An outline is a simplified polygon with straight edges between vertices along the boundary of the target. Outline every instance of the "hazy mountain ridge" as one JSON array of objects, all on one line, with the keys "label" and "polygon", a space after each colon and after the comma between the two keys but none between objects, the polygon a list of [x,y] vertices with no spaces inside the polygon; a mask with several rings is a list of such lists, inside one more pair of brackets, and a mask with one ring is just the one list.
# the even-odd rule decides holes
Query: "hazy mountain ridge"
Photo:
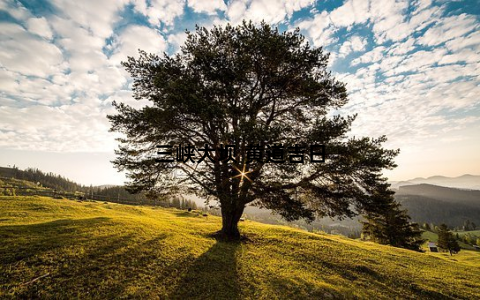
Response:
[{"label": "hazy mountain ridge", "polygon": [[476,190],[468,190],[438,186],[429,184],[412,185],[401,186],[395,195],[396,200],[400,202],[407,211],[414,221],[421,223],[425,222],[438,224],[443,223],[453,227],[461,227],[466,220],[470,220],[480,225],[480,191]]},{"label": "hazy mountain ridge", "polygon": [[437,175],[426,178],[418,177],[410,180],[402,181],[390,181],[392,188],[397,189],[402,186],[420,184],[428,184],[447,187],[463,189],[469,189],[480,190],[480,175],[474,175],[466,174],[456,177],[449,177]]},{"label": "hazy mountain ridge", "polygon": [[480,190],[470,190],[440,186],[429,184],[418,184],[416,185],[408,185],[400,187],[396,194],[399,195],[415,195],[422,196],[435,199],[446,202],[469,205],[480,208]]}]

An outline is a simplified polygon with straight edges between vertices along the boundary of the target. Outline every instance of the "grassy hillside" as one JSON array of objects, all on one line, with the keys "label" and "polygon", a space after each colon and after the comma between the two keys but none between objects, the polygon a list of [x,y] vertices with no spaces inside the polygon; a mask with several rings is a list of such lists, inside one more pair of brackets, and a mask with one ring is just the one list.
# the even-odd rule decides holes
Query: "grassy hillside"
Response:
[{"label": "grassy hillside", "polygon": [[241,229],[250,239],[241,243],[228,243],[217,241],[209,235],[220,227],[220,218],[177,210],[96,202],[80,202],[42,197],[0,197],[0,298],[115,298],[187,299],[191,298],[214,299],[260,299],[389,298],[395,297],[431,299],[456,298],[472,299],[480,295],[480,254],[472,251],[461,251],[459,255],[451,257],[445,254],[420,253],[347,239],[337,236],[313,234],[286,227],[268,225],[247,221],[241,223]]},{"label": "grassy hillside", "polygon": [[475,236],[480,237],[480,230],[473,230],[469,231],[459,231],[458,233],[460,237],[461,235],[461,237],[468,234]]},{"label": "grassy hillside", "polygon": [[81,193],[68,192],[62,191],[57,191],[51,188],[44,187],[39,183],[35,183],[30,181],[18,179],[4,177],[0,177],[0,196],[10,196],[14,195],[19,196],[31,196],[36,195],[52,197],[52,196],[69,198],[73,199],[78,197]]},{"label": "grassy hillside", "polygon": [[[428,231],[424,231],[422,234],[422,238],[426,240],[425,247],[428,242],[435,242],[435,244],[438,240],[438,234],[434,232]],[[459,245],[462,249],[473,250],[474,250],[474,247],[473,246],[457,240],[457,241]],[[454,236],[456,233],[457,232],[453,232]],[[478,252],[479,256],[480,259],[480,252]],[[461,235],[459,231],[459,234],[461,237],[462,233]],[[468,231],[471,232],[476,232],[474,231]]]}]

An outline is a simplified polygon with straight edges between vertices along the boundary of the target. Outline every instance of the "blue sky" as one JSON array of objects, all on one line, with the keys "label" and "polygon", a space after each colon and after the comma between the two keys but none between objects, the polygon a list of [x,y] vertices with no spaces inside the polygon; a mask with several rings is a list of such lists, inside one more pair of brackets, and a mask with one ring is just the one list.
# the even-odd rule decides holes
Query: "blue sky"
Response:
[{"label": "blue sky", "polygon": [[377,136],[385,134],[389,137],[388,147],[401,149],[397,169],[385,173],[391,180],[397,180],[436,175],[456,176],[468,173],[480,175],[480,9],[477,1],[398,1],[392,0],[372,1],[364,0],[330,1],[297,0],[289,1],[266,0],[202,1],[167,0],[23,1],[0,1],[0,166],[16,165],[22,168],[35,167],[64,175],[83,184],[121,184],[125,178],[108,163],[114,158],[113,150],[117,147],[114,133],[110,133],[106,115],[114,112],[110,104],[114,99],[138,107],[146,104],[131,99],[130,79],[119,63],[129,56],[135,56],[138,48],[154,53],[174,54],[185,39],[185,29],[193,30],[196,24],[208,27],[229,23],[238,24],[244,19],[256,22],[264,20],[286,31],[298,27],[315,48],[321,46],[331,54],[330,68],[336,77],[347,84],[350,101],[338,114],[359,114],[351,134],[358,136]]}]

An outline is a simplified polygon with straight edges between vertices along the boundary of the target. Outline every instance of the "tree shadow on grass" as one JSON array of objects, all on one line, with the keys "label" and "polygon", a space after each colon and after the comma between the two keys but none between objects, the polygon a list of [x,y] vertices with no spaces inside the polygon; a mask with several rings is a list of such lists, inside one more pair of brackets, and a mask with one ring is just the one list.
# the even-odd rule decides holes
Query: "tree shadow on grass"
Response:
[{"label": "tree shadow on grass", "polygon": [[[83,219],[63,219],[49,222],[21,225],[0,226],[0,237],[4,243],[0,244],[0,270],[6,276],[0,276],[0,296],[3,292],[15,298],[66,298],[74,296],[76,291],[71,289],[73,285],[77,288],[85,286],[86,280],[97,281],[101,277],[102,263],[105,263],[104,256],[128,245],[131,235],[120,233],[105,234],[114,223],[109,218],[103,217]],[[98,236],[95,234],[99,229],[103,230],[103,235]],[[26,284],[38,277],[43,279]]]},{"label": "tree shadow on grass", "polygon": [[0,226],[0,239],[4,243],[0,249],[1,263],[8,264],[35,256],[39,255],[46,251],[50,251],[53,249],[74,244],[80,244],[93,237],[90,236],[80,235],[86,228],[95,228],[106,224],[111,220],[106,217],[96,217],[98,218],[78,219],[64,219],[41,223],[21,225],[12,225]]},{"label": "tree shadow on grass", "polygon": [[168,295],[168,299],[241,299],[241,290],[240,279],[237,270],[237,253],[240,249],[242,243],[238,242],[217,240],[214,245],[191,263],[183,273],[181,279],[177,282],[173,291]]},{"label": "tree shadow on grass", "polygon": [[65,278],[77,278],[77,293],[88,295],[93,298],[104,299],[114,299],[122,297],[131,298],[150,298],[153,296],[148,293],[148,289],[155,289],[152,279],[162,266],[163,267],[161,258],[159,256],[159,247],[162,242],[167,236],[166,234],[159,234],[158,236],[144,240],[140,239],[135,239],[134,235],[126,235],[119,238],[113,238],[101,247],[94,249],[81,259],[82,268],[78,269],[71,269]]},{"label": "tree shadow on grass", "polygon": [[[167,236],[164,232],[154,236],[135,235],[134,228],[120,228],[121,224],[114,222],[108,218],[100,217],[85,219],[65,219],[48,222],[24,225],[0,226],[0,236],[5,243],[0,244],[0,274],[4,271],[5,277],[0,278],[0,295],[4,293],[13,297],[26,299],[37,298],[86,298],[113,299],[125,295],[136,295],[131,289],[143,288],[145,284],[137,275],[155,278],[154,272],[162,268],[158,263],[159,246]],[[45,276],[40,280],[27,284],[23,284],[43,275]]]}]

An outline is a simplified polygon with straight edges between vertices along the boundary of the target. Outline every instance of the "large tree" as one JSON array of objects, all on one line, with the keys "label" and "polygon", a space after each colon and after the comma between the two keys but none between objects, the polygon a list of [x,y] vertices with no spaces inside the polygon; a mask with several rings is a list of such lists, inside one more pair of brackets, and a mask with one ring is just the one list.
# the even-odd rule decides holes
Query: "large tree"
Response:
[{"label": "large tree", "polygon": [[[257,25],[245,22],[238,26],[215,27],[210,30],[198,26],[195,32],[188,32],[186,41],[177,54],[159,56],[141,51],[138,58],[129,57],[123,64],[133,79],[134,99],[151,101],[149,105],[137,109],[122,103],[113,103],[119,114],[109,116],[113,130],[123,133],[114,163],[118,169],[128,171],[128,188],[133,192],[145,190],[151,193],[190,192],[219,200],[222,214],[222,234],[232,237],[240,237],[237,225],[245,207],[249,203],[275,211],[288,220],[304,219],[312,220],[317,216],[351,217],[375,207],[375,198],[371,196],[376,189],[388,186],[382,174],[382,169],[395,167],[393,159],[399,151],[381,148],[387,138],[356,138],[347,136],[355,116],[342,117],[336,111],[347,103],[346,85],[336,80],[327,69],[328,55],[320,48],[312,47],[298,31],[282,32],[264,23]],[[217,151],[207,151],[210,156],[199,162],[206,152],[186,150],[187,155],[192,152],[196,155],[166,163],[159,161],[158,151],[168,150],[157,145],[185,146],[190,145],[203,150],[206,144]],[[325,145],[325,162],[312,162],[308,154],[311,145]],[[293,159],[304,163],[291,162],[289,155],[296,150],[295,145],[306,147],[307,154]],[[225,145],[234,145],[236,152],[229,148],[231,159],[225,159]],[[317,161],[322,156],[313,156]]]}]

